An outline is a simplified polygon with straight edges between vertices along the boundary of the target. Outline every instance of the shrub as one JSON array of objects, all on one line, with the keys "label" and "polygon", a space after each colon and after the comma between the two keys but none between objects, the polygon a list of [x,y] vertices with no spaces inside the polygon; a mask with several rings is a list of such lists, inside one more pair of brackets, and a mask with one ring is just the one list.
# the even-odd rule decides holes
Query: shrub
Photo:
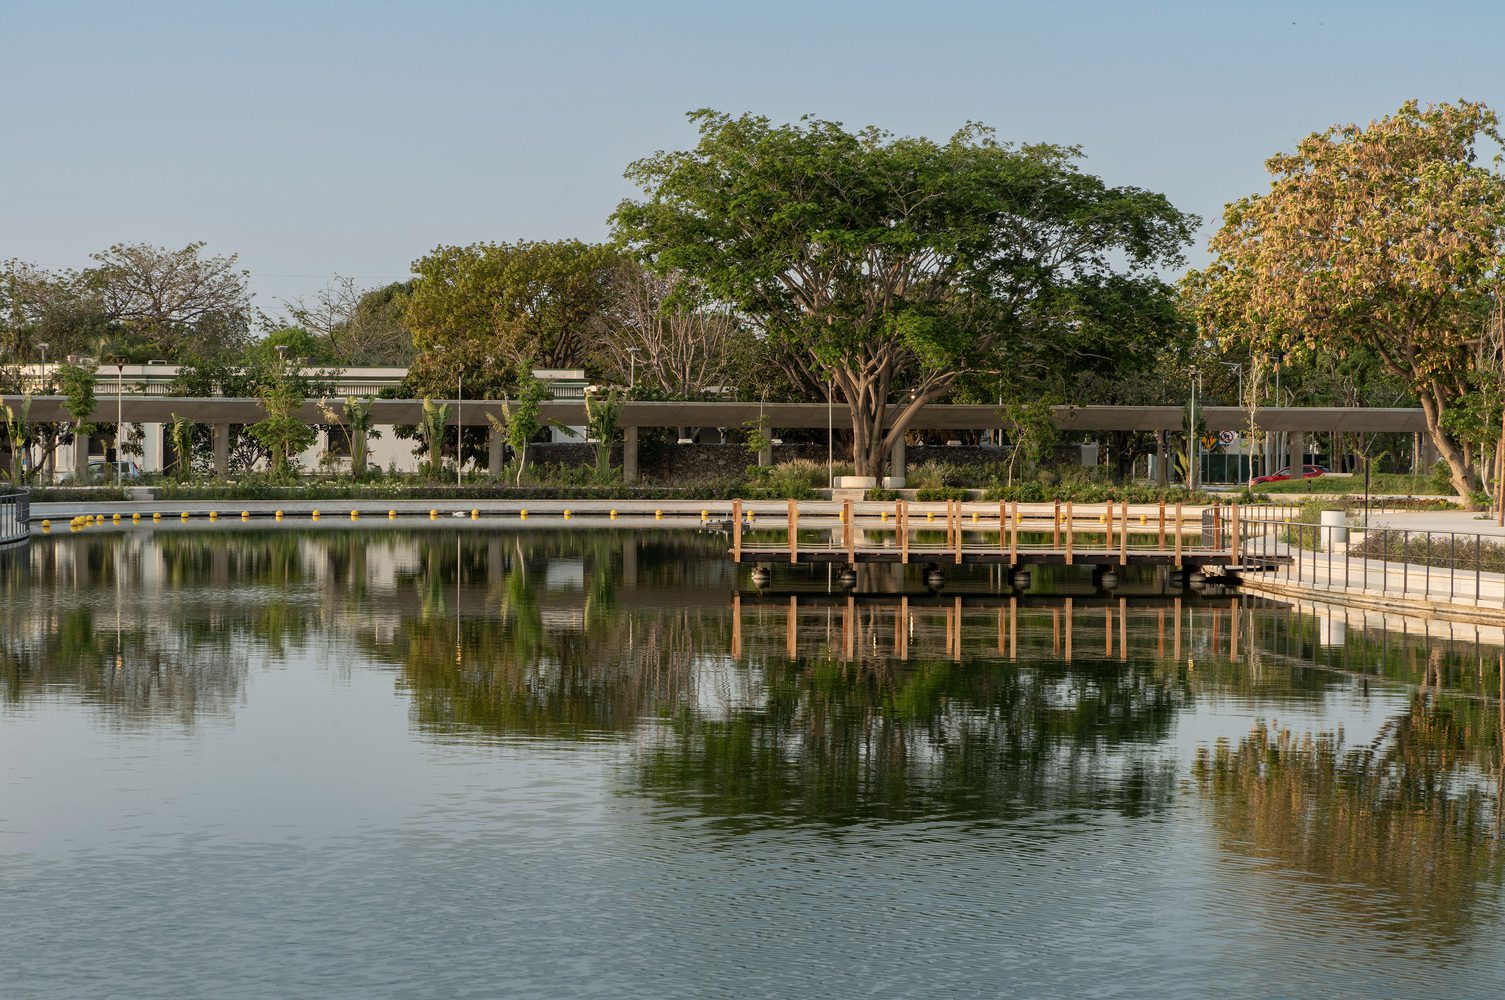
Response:
[{"label": "shrub", "polygon": [[971,492],[965,488],[941,486],[939,487],[924,487],[916,490],[916,500],[923,502],[933,502],[951,500],[965,500],[969,498]]}]

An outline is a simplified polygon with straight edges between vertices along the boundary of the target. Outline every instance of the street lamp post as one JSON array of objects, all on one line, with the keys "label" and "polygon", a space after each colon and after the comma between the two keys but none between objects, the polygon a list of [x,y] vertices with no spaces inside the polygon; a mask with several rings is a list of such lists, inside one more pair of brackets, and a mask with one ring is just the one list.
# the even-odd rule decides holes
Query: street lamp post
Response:
[{"label": "street lamp post", "polygon": [[117,358],[116,364],[117,370],[117,420],[115,432],[115,479],[118,487],[122,480],[121,457],[122,453],[121,442],[121,435],[123,428],[123,359]]},{"label": "street lamp post", "polygon": [[462,486],[463,433],[463,371],[457,377],[457,407],[456,411],[457,433],[456,461],[457,467],[457,487]]},{"label": "street lamp post", "polygon": [[1192,490],[1197,489],[1197,484],[1199,469],[1198,462],[1199,436],[1197,428],[1196,408],[1197,404],[1197,391],[1199,376],[1199,370],[1193,367],[1190,372],[1191,378],[1191,392],[1189,414],[1189,445],[1188,454],[1189,460],[1187,474],[1187,489]]}]

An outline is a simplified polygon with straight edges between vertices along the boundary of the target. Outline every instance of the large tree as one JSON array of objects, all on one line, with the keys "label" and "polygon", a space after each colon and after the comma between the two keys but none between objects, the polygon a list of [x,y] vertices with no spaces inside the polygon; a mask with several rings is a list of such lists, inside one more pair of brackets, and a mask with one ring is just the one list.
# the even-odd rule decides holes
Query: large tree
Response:
[{"label": "large tree", "polygon": [[1480,486],[1465,445],[1449,428],[1449,413],[1467,398],[1478,362],[1475,346],[1485,330],[1505,251],[1505,177],[1476,161],[1480,141],[1501,142],[1497,116],[1483,104],[1468,102],[1421,107],[1413,100],[1391,115],[1365,125],[1340,125],[1306,137],[1293,152],[1274,155],[1265,165],[1274,179],[1268,192],[1246,197],[1227,206],[1223,226],[1210,242],[1215,261],[1203,272],[1189,274],[1187,284],[1205,328],[1226,341],[1238,341],[1266,357],[1344,356],[1362,348],[1373,351],[1414,393],[1424,413],[1428,433],[1448,465],[1454,487],[1466,497]]},{"label": "large tree", "polygon": [[735,383],[748,357],[747,342],[751,336],[735,312],[723,304],[707,301],[691,281],[675,273],[663,277],[638,265],[626,264],[620,270],[616,289],[616,335],[604,339],[598,354],[604,373],[624,385],[631,384],[643,393],[671,398],[693,398]]},{"label": "large tree", "polygon": [[119,244],[91,257],[97,264],[83,272],[79,279],[102,300],[107,317],[122,328],[113,346],[115,354],[136,362],[162,358],[175,361],[239,349],[249,342],[252,317],[246,272],[238,268],[238,257],[206,255],[201,241],[176,250],[144,244]]},{"label": "large tree", "polygon": [[421,385],[443,395],[459,374],[476,386],[506,383],[519,360],[528,359],[537,366],[559,368],[584,367],[609,325],[621,257],[610,248],[570,239],[556,242],[480,243],[462,247],[442,246],[412,264],[417,279],[407,301],[405,320],[416,348],[415,375]]},{"label": "large tree", "polygon": [[311,302],[301,301],[286,303],[289,315],[297,325],[314,333],[329,344],[331,356],[336,363],[352,366],[399,366],[408,364],[413,358],[412,338],[403,321],[413,282],[394,283],[363,291],[352,278],[336,276],[331,283],[319,291]]},{"label": "large tree", "polygon": [[1071,147],[1002,144],[984,127],[970,124],[945,143],[897,137],[874,127],[851,133],[836,123],[810,118],[782,126],[752,114],[736,118],[704,109],[690,115],[701,136],[694,150],[658,153],[631,165],[626,176],[640,184],[647,199],[624,202],[614,215],[618,236],[660,273],[681,271],[761,325],[763,334],[806,360],[819,380],[830,380],[850,411],[857,474],[879,476],[888,451],[922,406],[945,395],[960,377],[981,368],[1005,367],[1010,347],[1049,336],[1050,312],[1034,307],[1051,290],[1121,270],[1134,275],[1177,262],[1195,220],[1175,210],[1164,197],[1132,187],[1112,188],[1075,166],[1081,151]]}]

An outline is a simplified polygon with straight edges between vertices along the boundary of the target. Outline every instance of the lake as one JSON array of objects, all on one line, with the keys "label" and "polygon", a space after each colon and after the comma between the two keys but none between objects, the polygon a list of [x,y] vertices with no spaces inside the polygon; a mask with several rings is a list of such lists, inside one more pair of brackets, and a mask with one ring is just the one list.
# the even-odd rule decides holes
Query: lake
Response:
[{"label": "lake", "polygon": [[1085,570],[1040,570],[1022,594],[981,568],[927,589],[921,569],[863,571],[851,592],[826,568],[778,567],[762,591],[724,557],[724,537],[684,531],[516,531],[439,526],[432,530],[209,528],[56,534],[0,555],[0,993],[5,998],[989,996],[1491,996],[1505,980],[1500,639],[1471,629],[1326,615],[1214,589],[1182,593],[1149,571],[1105,592]]}]

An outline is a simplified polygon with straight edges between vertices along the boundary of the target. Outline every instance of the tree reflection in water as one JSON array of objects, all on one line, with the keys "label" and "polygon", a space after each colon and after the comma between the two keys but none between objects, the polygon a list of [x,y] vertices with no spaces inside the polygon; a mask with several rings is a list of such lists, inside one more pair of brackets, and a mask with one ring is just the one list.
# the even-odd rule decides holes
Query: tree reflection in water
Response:
[{"label": "tree reflection in water", "polygon": [[1390,719],[1370,745],[1349,746],[1341,731],[1296,734],[1273,723],[1260,723],[1233,747],[1226,741],[1200,751],[1193,768],[1196,784],[1209,805],[1225,851],[1264,859],[1309,875],[1317,887],[1327,888],[1338,909],[1427,946],[1459,941],[1487,906],[1497,907],[1502,878],[1501,809],[1505,786],[1505,709],[1497,699],[1452,697],[1423,688],[1413,693],[1407,712]]}]

